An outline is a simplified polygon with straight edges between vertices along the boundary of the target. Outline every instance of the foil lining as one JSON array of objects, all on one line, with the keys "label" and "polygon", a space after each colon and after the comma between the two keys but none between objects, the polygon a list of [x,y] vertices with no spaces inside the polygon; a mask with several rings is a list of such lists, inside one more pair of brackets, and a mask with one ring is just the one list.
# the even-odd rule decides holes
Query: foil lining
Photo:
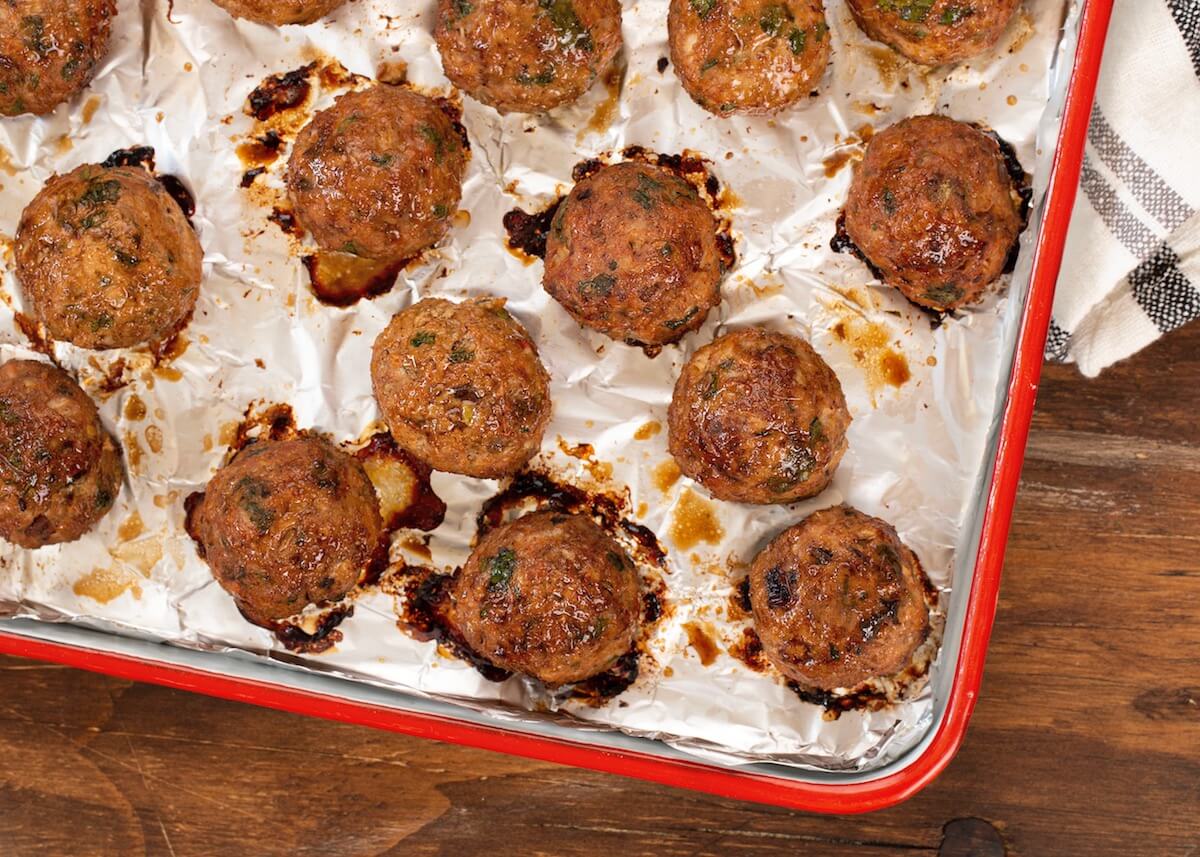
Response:
[{"label": "foil lining", "polygon": [[[581,730],[610,729],[657,738],[722,765],[766,761],[826,770],[863,771],[895,759],[918,742],[934,721],[938,677],[957,656],[956,622],[931,667],[934,679],[903,702],[877,711],[849,711],[835,719],[734,655],[746,623],[730,606],[751,558],[775,533],[818,508],[843,501],[890,521],[919,556],[947,606],[970,580],[972,518],[979,502],[980,475],[1015,337],[1036,220],[1025,236],[1018,271],[976,307],[938,323],[877,282],[856,258],[830,251],[835,222],[865,137],[903,117],[933,111],[989,126],[1014,147],[1041,197],[1057,124],[1048,106],[1062,73],[1059,52],[1078,11],[1071,0],[1028,0],[997,48],[969,64],[930,72],[911,65],[858,31],[842,0],[826,2],[835,56],[818,95],[775,117],[717,119],[694,104],[661,58],[666,57],[666,0],[624,3],[622,73],[550,116],[502,116],[468,98],[461,99],[472,150],[459,217],[443,245],[403,271],[394,290],[343,309],[315,301],[296,245],[267,219],[283,160],[245,189],[239,147],[256,129],[244,108],[249,93],[269,75],[333,60],[367,79],[404,62],[411,86],[454,98],[432,44],[433,2],[359,0],[311,27],[270,28],[233,20],[208,0],[121,0],[112,50],[89,90],[50,116],[0,121],[0,230],[5,246],[0,315],[0,359],[35,355],[17,320],[24,307],[12,271],[11,243],[21,211],[49,176],[133,145],[154,146],[158,171],[179,176],[198,199],[195,223],[205,250],[204,283],[196,313],[169,361],[139,350],[91,353],[57,343],[54,359],[80,377],[124,451],[128,478],[112,512],[78,542],[30,552],[0,545],[0,614],[66,621],[202,649],[252,652],[300,667],[452,701],[509,722],[565,718]],[[384,587],[360,592],[336,647],[320,655],[291,654],[268,632],[247,623],[210,575],[183,529],[185,497],[202,487],[221,462],[234,427],[254,403],[287,402],[299,423],[346,442],[365,437],[378,419],[368,372],[371,343],[393,313],[424,296],[499,295],[535,338],[551,376],[555,410],[537,465],[560,479],[626,493],[630,512],[668,547],[667,612],[654,631],[638,682],[601,707],[546,701],[519,678],[498,684],[397,627],[397,599]],[[739,262],[724,283],[724,301],[701,330],[654,358],[580,329],[540,287],[541,267],[506,250],[501,215],[515,207],[535,211],[569,188],[575,163],[634,145],[665,153],[700,153],[728,191]],[[718,503],[669,469],[664,422],[674,378],[687,355],[725,328],[761,324],[806,336],[840,376],[853,417],[847,454],[830,489],[812,501],[774,509]],[[435,473],[432,485],[449,510],[429,541],[433,566],[452,569],[468,555],[480,506],[501,484]],[[582,442],[595,450],[584,460],[561,451]],[[332,93],[323,91],[308,108],[324,107]]]}]

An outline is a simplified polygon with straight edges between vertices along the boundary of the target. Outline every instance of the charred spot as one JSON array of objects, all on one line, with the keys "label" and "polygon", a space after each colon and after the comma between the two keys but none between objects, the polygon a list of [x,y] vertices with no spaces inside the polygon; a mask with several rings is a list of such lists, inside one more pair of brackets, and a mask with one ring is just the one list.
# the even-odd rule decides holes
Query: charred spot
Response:
[{"label": "charred spot", "polygon": [[786,571],[780,567],[773,567],[765,572],[764,581],[767,603],[770,608],[777,611],[786,609],[792,605],[795,595],[796,575],[795,571]]},{"label": "charred spot", "polygon": [[547,239],[554,218],[563,200],[559,199],[554,201],[549,207],[539,212],[529,213],[519,209],[514,209],[504,214],[502,222],[507,235],[506,243],[513,250],[534,258],[545,258]]},{"label": "charred spot", "polygon": [[248,98],[246,112],[261,122],[283,111],[295,108],[306,100],[311,89],[310,76],[317,66],[315,62],[283,74],[270,76],[252,92]]},{"label": "charred spot", "polygon": [[822,546],[814,545],[809,547],[809,557],[814,564],[821,566],[828,564],[833,559],[833,551]]},{"label": "charred spot", "polygon": [[126,167],[141,167],[151,172],[155,171],[155,149],[150,146],[137,146],[113,151],[100,165],[107,168]]},{"label": "charred spot", "polygon": [[279,641],[290,651],[301,653],[313,654],[326,651],[342,640],[342,632],[336,629],[345,619],[353,615],[354,606],[348,604],[333,608],[321,616],[314,630],[309,632],[297,626],[284,622],[272,623],[270,627]]}]

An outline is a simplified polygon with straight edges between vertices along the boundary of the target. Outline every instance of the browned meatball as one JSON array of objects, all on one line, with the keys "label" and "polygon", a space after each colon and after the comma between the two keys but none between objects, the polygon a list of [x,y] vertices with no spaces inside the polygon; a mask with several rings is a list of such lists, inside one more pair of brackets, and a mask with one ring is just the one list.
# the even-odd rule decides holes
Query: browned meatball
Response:
[{"label": "browned meatball", "polygon": [[856,168],[845,207],[844,222],[846,233],[886,283],[896,287],[915,303],[938,310],[949,310],[974,301],[1003,273],[1023,227],[1020,197],[997,141],[972,126],[940,116],[930,115],[906,119],[872,138],[862,162]]},{"label": "browned meatball", "polygon": [[674,342],[703,323],[710,309],[720,303],[720,282],[725,271],[717,239],[718,224],[713,214],[690,183],[663,169],[634,161],[604,167],[578,183],[557,209],[547,239],[543,286],[580,324],[631,344],[658,345]]},{"label": "browned meatball", "polygon": [[504,308],[503,299],[479,298],[457,303],[430,297],[396,314],[374,344],[371,371],[374,393],[395,440],[403,447],[435,469],[479,477],[497,477],[517,472],[538,450],[552,410],[548,375],[527,332]]},{"label": "browned meatball", "polygon": [[356,585],[381,548],[383,529],[376,492],[359,461],[315,435],[282,441],[261,440],[243,449],[212,477],[198,505],[192,508],[189,527],[219,584],[233,596],[245,617],[256,624],[267,625],[299,613],[308,605],[341,599]]},{"label": "browned meatball", "polygon": [[622,45],[620,3],[616,0],[439,0],[435,35],[445,73],[455,85],[478,100],[503,112],[543,112],[578,99],[609,66]]},{"label": "browned meatball", "polygon": [[181,209],[155,177],[142,168],[84,165],[65,175],[51,178],[25,209],[20,220],[15,244],[16,274],[34,316],[46,325],[52,337],[91,349],[126,347],[171,336],[186,321],[197,301],[202,271],[202,248]]},{"label": "browned meatball", "polygon": [[263,24],[280,26],[290,24],[309,24],[328,14],[344,4],[347,0],[213,0],[216,4],[226,10],[230,15]]},{"label": "browned meatball", "polygon": [[816,495],[828,485],[847,447],[846,435],[851,419],[837,376],[805,340],[789,335],[750,328],[727,334],[698,350],[684,367],[675,385],[669,412],[669,449],[683,473],[703,485],[713,496],[723,500],[756,504],[787,503]]},{"label": "browned meatball", "polygon": [[551,687],[582,680],[604,671],[630,649],[639,623],[640,600],[637,571],[624,550],[589,518],[541,510],[487,532],[456,577],[450,590],[448,618],[474,652],[499,667],[535,677]]},{"label": "browned meatball", "polygon": [[1022,0],[847,0],[851,12],[862,29],[873,39],[887,44],[914,62],[930,66],[956,62],[982,53],[998,42]]},{"label": "browned meatball", "polygon": [[447,233],[451,217],[458,207],[467,155],[456,124],[433,100],[398,86],[377,85],[339,97],[333,106],[316,114],[298,136],[287,168],[286,183],[298,219],[322,248],[383,261],[393,261],[410,257],[433,245]]},{"label": "browned meatball", "polygon": [[0,366],[0,537],[27,549],[74,540],[92,528],[110,509],[119,492],[123,473],[119,448],[101,425],[95,404],[69,375],[54,366],[31,360],[12,360]]},{"label": "browned meatball", "polygon": [[113,0],[4,0],[0,5],[0,115],[41,114],[48,113],[88,85],[97,66],[108,52],[111,19],[117,12]]},{"label": "browned meatball", "polygon": [[824,74],[831,52],[822,0],[670,0],[668,26],[671,61],[686,91],[700,106],[717,115],[770,113],[786,108],[815,89]]},{"label": "browned meatball", "polygon": [[892,525],[843,505],[819,511],[781,533],[755,558],[750,571],[750,596],[755,625],[765,653],[786,677],[806,687],[828,690],[856,688],[872,677],[891,677],[906,667],[931,630],[923,571],[916,555],[900,541]]}]

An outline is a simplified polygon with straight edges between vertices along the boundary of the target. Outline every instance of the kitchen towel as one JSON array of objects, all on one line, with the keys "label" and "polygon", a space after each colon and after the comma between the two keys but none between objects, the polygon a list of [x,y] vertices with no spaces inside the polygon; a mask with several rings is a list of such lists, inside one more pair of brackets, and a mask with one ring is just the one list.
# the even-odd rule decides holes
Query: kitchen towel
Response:
[{"label": "kitchen towel", "polygon": [[1200,0],[1116,0],[1088,135],[1079,194],[1075,204],[1046,347],[1047,359],[1075,362],[1083,374],[1090,377],[1200,315],[1200,51]]}]

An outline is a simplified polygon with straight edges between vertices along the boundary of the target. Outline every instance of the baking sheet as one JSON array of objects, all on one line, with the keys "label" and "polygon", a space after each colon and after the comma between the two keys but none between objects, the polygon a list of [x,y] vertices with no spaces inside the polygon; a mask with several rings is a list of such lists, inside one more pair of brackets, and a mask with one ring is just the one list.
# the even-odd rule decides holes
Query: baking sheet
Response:
[{"label": "baking sheet", "polygon": [[[461,207],[469,212],[439,249],[405,272],[393,292],[344,310],[317,304],[293,244],[268,222],[264,196],[238,187],[245,168],[235,151],[254,125],[241,109],[249,92],[268,75],[333,59],[367,77],[384,63],[407,62],[409,81],[427,91],[450,94],[431,43],[432,3],[357,2],[314,26],[280,30],[234,21],[206,0],[159,2],[121,2],[112,51],[89,91],[51,117],[0,122],[0,232],[10,242],[21,210],[48,176],[138,143],[156,147],[158,170],[181,176],[198,198],[196,222],[205,251],[205,282],[184,352],[164,367],[139,352],[90,353],[59,344],[54,354],[95,393],[120,358],[131,382],[101,401],[102,418],[124,446],[128,479],[116,506],[94,531],[76,543],[28,552],[3,545],[0,601],[5,614],[72,620],[198,647],[258,651],[321,670],[460,702],[503,719],[570,715],[578,725],[652,736],[722,763],[768,760],[834,770],[866,770],[885,764],[919,741],[934,716],[931,688],[885,711],[847,713],[832,722],[769,675],[755,673],[725,651],[704,667],[684,625],[705,626],[725,650],[742,632],[726,615],[732,587],[756,551],[776,532],[819,507],[844,501],[892,521],[946,595],[961,550],[1020,307],[1004,289],[941,326],[871,279],[863,264],[828,247],[863,131],[931,110],[989,125],[1013,145],[1028,170],[1053,123],[1043,122],[1061,24],[1076,5],[1062,0],[1030,0],[994,53],[954,70],[924,72],[863,37],[840,0],[827,4],[835,57],[819,97],[775,117],[716,119],[693,104],[658,58],[666,56],[665,1],[624,5],[624,85],[611,122],[602,122],[610,95],[600,83],[578,104],[544,117],[502,116],[466,98],[462,107],[473,150]],[[362,594],[335,650],[311,657],[287,654],[268,632],[248,625],[209,574],[182,529],[184,497],[201,488],[222,460],[230,429],[254,402],[289,402],[301,424],[345,441],[363,436],[377,418],[367,370],[371,342],[395,311],[428,294],[456,297],[498,294],[534,335],[551,376],[555,410],[539,463],[565,479],[592,480],[585,462],[561,454],[558,441],[592,444],[595,459],[612,465],[611,488],[628,490],[631,507],[669,549],[669,618],[659,625],[639,682],[601,709],[568,703],[560,715],[528,714],[529,689],[518,679],[498,685],[397,629],[394,597],[381,591]],[[723,302],[701,331],[655,358],[581,330],[540,288],[541,263],[527,264],[505,249],[500,218],[511,207],[538,208],[570,185],[571,168],[581,159],[635,144],[663,152],[698,151],[739,202],[731,212],[740,263],[725,282]],[[677,369],[691,352],[726,327],[759,323],[807,336],[838,373],[854,418],[848,452],[831,488],[811,502],[771,509],[714,503],[684,477],[662,491],[666,409]],[[430,542],[435,564],[451,568],[467,557],[480,503],[500,488],[496,482],[434,474],[434,486],[450,510]],[[30,356],[29,343],[14,323],[21,304],[7,249],[0,314],[0,357]],[[671,533],[684,512],[714,515],[721,538],[681,548],[697,531]],[[147,406],[142,419],[128,405],[134,395]],[[894,386],[898,358],[911,376]]]}]

